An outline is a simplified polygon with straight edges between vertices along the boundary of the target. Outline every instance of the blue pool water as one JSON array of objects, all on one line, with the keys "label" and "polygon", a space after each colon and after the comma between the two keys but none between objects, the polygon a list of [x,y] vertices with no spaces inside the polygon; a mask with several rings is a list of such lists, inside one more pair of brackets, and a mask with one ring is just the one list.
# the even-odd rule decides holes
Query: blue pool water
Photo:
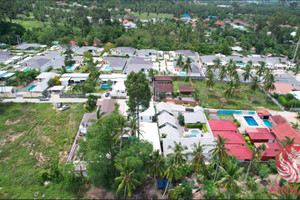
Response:
[{"label": "blue pool water", "polygon": [[70,66],[69,65],[66,69],[68,70],[72,70],[74,67],[74,65]]},{"label": "blue pool water", "polygon": [[264,124],[269,127],[273,127],[273,125],[269,122],[271,121],[265,120],[263,120]]},{"label": "blue pool water", "polygon": [[186,73],[185,72],[181,72],[180,75],[181,76],[186,76]]},{"label": "blue pool water", "polygon": [[107,85],[102,85],[101,88],[104,89],[108,89],[113,88],[111,86]]},{"label": "blue pool water", "polygon": [[258,124],[253,117],[249,116],[244,116],[244,118],[247,122],[249,126],[258,126]]},{"label": "blue pool water", "polygon": [[35,89],[36,85],[32,85],[32,87],[31,85],[29,89],[28,87],[28,91],[31,91],[34,87]]},{"label": "blue pool water", "polygon": [[[233,114],[242,114],[242,111],[232,110],[220,110],[219,109],[218,114],[230,114],[228,115]],[[248,114],[255,114],[255,111],[249,111]]]},{"label": "blue pool water", "polygon": [[83,139],[86,139],[86,136],[84,136]]},{"label": "blue pool water", "polygon": [[199,131],[197,130],[191,130],[191,132],[194,136],[195,135],[199,134]]},{"label": "blue pool water", "polygon": [[31,69],[32,68],[28,68],[28,67],[23,70],[25,72]]},{"label": "blue pool water", "polygon": [[110,70],[110,66],[105,66],[104,70]]}]

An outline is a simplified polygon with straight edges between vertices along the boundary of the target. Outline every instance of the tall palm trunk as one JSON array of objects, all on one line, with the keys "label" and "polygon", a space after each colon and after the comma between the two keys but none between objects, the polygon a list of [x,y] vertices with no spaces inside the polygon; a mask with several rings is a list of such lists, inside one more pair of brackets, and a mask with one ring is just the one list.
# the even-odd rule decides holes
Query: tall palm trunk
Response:
[{"label": "tall palm trunk", "polygon": [[164,197],[164,195],[165,195],[167,190],[169,186],[169,182],[168,180],[167,185],[164,192],[162,197]]},{"label": "tall palm trunk", "polygon": [[252,162],[252,161],[251,159],[247,170],[247,171],[244,182],[246,182],[248,174],[249,173]]},{"label": "tall palm trunk", "polygon": [[156,197],[157,195],[157,187],[156,184],[157,186],[156,180],[156,176],[154,174],[154,181],[155,193]]},{"label": "tall palm trunk", "polygon": [[230,192],[228,192],[228,200],[230,200]]},{"label": "tall palm trunk", "polygon": [[125,182],[124,196],[124,199],[126,199],[127,194],[126,196],[126,191],[127,187],[126,189],[127,186]]},{"label": "tall palm trunk", "polygon": [[219,163],[219,159],[218,159],[216,173],[214,179],[214,183],[216,181],[217,173],[218,173]]}]

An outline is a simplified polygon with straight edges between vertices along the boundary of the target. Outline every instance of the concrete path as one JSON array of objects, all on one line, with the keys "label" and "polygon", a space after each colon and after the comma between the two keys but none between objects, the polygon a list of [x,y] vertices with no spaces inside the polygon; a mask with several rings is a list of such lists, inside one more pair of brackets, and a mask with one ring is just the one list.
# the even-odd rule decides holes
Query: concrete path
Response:
[{"label": "concrete path", "polygon": [[50,98],[50,100],[48,101],[41,101],[38,99],[31,99],[21,98],[18,98],[14,99],[4,99],[3,102],[7,102],[24,103],[28,102],[31,103],[56,103],[60,102],[65,103],[84,103],[88,100],[85,98]]}]

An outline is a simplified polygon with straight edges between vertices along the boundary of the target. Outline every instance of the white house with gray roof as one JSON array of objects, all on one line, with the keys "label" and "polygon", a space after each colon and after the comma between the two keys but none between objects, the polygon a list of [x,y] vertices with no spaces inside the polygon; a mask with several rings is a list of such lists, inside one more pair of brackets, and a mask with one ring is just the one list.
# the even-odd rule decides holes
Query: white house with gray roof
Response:
[{"label": "white house with gray roof", "polygon": [[75,50],[74,51],[75,54],[82,55],[86,52],[90,52],[92,55],[97,56],[95,55],[100,55],[103,50],[103,48],[96,47],[92,46],[85,46],[81,47]]},{"label": "white house with gray roof", "polygon": [[180,137],[178,129],[168,124],[159,129],[160,135],[162,138],[162,134],[166,134],[166,138],[170,139],[174,138],[178,138]]},{"label": "white house with gray roof", "polygon": [[128,60],[128,61],[124,71],[124,74],[128,74],[133,71],[134,72],[136,73],[140,71],[147,72],[153,67],[153,66],[152,62],[144,60],[143,58],[139,57],[133,57]]},{"label": "white house with gray roof", "polygon": [[181,55],[186,58],[188,57],[194,60],[195,60],[197,59],[196,54],[194,51],[190,50],[176,50],[175,53],[175,57],[179,57],[179,55]]},{"label": "white house with gray roof", "polygon": [[173,116],[168,113],[165,112],[163,113],[159,115],[158,115],[157,119],[158,117],[158,124],[160,128],[163,126],[167,125],[167,124],[172,126],[175,127],[176,127],[176,124],[174,116]]},{"label": "white house with gray roof", "polygon": [[45,48],[48,46],[46,45],[37,44],[31,43],[25,43],[21,44],[15,47],[16,49],[27,50],[33,50],[37,48]]},{"label": "white house with gray roof", "polygon": [[126,58],[118,57],[105,57],[104,59],[103,57],[102,66],[102,70],[107,71],[122,71],[124,68],[127,62],[127,59]]},{"label": "white house with gray roof", "polygon": [[145,58],[148,59],[146,58],[150,59],[155,58],[159,56],[159,52],[157,50],[151,49],[140,49],[142,50],[137,50],[136,52],[136,56],[139,57]]},{"label": "white house with gray roof", "polygon": [[115,49],[111,49],[111,53],[112,55],[127,56],[125,55],[131,56],[135,55],[136,49],[132,47],[116,47]]},{"label": "white house with gray roof", "polygon": [[158,114],[161,114],[165,112],[171,114],[169,115],[173,115],[172,110],[170,104],[169,104],[165,102],[160,102],[156,104],[156,110]]},{"label": "white house with gray roof", "polygon": [[204,112],[203,108],[202,108],[198,106],[197,105],[194,109],[194,112],[187,112],[183,113],[184,119],[185,124],[193,124],[202,123],[206,123],[205,113]]}]

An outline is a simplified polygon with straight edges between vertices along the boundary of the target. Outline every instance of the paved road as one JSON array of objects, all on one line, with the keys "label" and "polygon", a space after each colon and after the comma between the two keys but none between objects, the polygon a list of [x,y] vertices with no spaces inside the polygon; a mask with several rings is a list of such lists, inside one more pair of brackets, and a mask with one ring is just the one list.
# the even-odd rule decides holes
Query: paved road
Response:
[{"label": "paved road", "polygon": [[48,101],[41,101],[38,99],[31,99],[21,98],[17,98],[15,99],[4,99],[3,102],[8,102],[23,103],[27,102],[32,103],[56,103],[60,102],[65,103],[83,103],[87,101],[87,99],[85,98],[50,98],[50,100]]}]

